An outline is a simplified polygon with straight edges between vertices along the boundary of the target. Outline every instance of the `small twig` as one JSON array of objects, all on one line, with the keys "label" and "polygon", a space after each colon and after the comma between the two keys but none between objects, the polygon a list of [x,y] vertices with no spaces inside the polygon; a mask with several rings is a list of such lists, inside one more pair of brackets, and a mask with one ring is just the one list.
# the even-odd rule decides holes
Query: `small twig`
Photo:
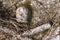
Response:
[{"label": "small twig", "polygon": [[44,24],[35,28],[30,30],[31,31],[27,31],[22,34],[24,36],[34,35],[35,34],[43,31],[50,28],[52,26],[48,23]]},{"label": "small twig", "polygon": [[54,35],[49,37],[51,38],[46,39],[49,40],[53,38],[58,36],[58,34]]},{"label": "small twig", "polygon": [[[54,23],[54,27],[51,27],[47,33],[48,34],[44,35],[43,40],[47,40],[48,36],[51,36],[54,32],[56,29],[58,25],[55,25]],[[45,39],[45,37],[46,37],[46,38]]]},{"label": "small twig", "polygon": [[13,6],[17,4],[19,1],[14,2],[11,6],[10,6],[6,9],[9,9]]},{"label": "small twig", "polygon": [[0,25],[0,30],[4,31],[6,33],[10,33],[8,34],[14,35],[15,33],[15,32],[5,27],[4,28],[1,26]]},{"label": "small twig", "polygon": [[23,36],[16,34],[18,35],[16,35],[18,39],[23,40],[32,40],[32,38],[26,37],[21,37]]},{"label": "small twig", "polygon": [[12,21],[9,22],[17,29],[18,32],[19,29],[17,25]]},{"label": "small twig", "polygon": [[4,29],[1,25],[0,30],[13,36],[14,38],[15,36],[17,40],[18,37],[18,39],[25,40],[33,40],[31,38],[25,37],[21,37],[21,35],[15,33],[14,31],[7,28],[5,27]]}]

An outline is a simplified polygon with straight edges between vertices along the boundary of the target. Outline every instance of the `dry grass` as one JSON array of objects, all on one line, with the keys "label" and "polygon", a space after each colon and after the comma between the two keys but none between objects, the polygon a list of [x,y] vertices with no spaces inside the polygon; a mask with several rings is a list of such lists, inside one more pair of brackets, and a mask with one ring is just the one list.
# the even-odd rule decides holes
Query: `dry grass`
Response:
[{"label": "dry grass", "polygon": [[[60,1],[59,0],[54,0],[52,1],[52,0],[44,0],[42,1],[42,0],[31,0],[29,1],[30,3],[29,4],[27,0],[25,1],[25,5],[23,1],[20,0],[17,1],[17,0],[2,0],[3,1],[3,4],[2,4],[3,6],[1,7],[1,10],[0,10],[0,40],[51,40],[52,38],[55,38],[55,36],[60,35],[59,32],[60,32],[60,29],[59,28],[60,28]],[[28,21],[28,24],[27,23],[17,22],[17,20],[16,20],[16,9],[22,5],[25,6],[29,9],[29,13],[32,13],[31,15],[29,15],[30,18],[28,18],[29,21]],[[51,27],[49,28],[44,30],[44,28],[41,28],[41,25],[46,24],[46,23],[50,23]],[[37,28],[39,28],[44,31],[43,31],[40,32]],[[39,32],[36,33],[36,30],[38,30]],[[22,36],[22,34],[26,33],[25,35]],[[32,35],[29,34],[29,35],[27,33],[32,33]],[[32,9],[30,9],[31,7]],[[26,31],[28,32],[26,33]],[[27,35],[26,37],[25,35]],[[27,1],[27,4],[26,1]],[[1,16],[1,15],[3,15]],[[54,23],[52,24],[52,23]],[[33,29],[31,30],[31,29]],[[9,1],[9,2],[8,2]],[[0,4],[1,4],[1,3]],[[27,5],[27,6],[26,5]],[[29,6],[30,5],[30,6]],[[31,18],[31,19],[30,19]],[[29,19],[30,19],[30,20]],[[35,31],[34,31],[35,30]],[[33,32],[32,32],[33,31]],[[36,33],[36,34],[35,34]],[[54,40],[54,39],[53,40]]]}]

